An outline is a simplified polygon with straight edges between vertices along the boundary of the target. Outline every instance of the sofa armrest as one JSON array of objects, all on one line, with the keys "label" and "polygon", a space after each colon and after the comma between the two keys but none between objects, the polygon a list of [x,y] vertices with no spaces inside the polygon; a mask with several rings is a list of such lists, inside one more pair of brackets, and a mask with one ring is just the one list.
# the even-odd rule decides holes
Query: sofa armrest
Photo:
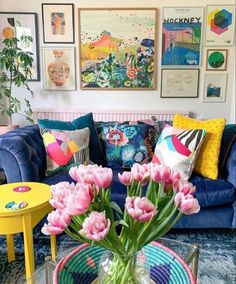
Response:
[{"label": "sofa armrest", "polygon": [[226,168],[228,173],[227,180],[227,181],[231,183],[236,187],[236,140],[235,140],[231,148],[231,150],[228,158],[226,164]]},{"label": "sofa armrest", "polygon": [[20,128],[13,131],[8,132],[0,136],[0,167],[5,173],[8,183],[14,182],[27,181],[38,181],[44,176],[45,170],[46,160],[46,156],[42,138],[40,132],[38,125],[32,125]]}]

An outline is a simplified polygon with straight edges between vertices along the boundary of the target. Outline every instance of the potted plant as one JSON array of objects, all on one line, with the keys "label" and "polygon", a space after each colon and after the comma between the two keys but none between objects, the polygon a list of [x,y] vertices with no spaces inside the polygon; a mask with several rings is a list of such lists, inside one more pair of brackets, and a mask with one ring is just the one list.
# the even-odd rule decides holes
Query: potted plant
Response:
[{"label": "potted plant", "polygon": [[[32,115],[32,111],[30,103],[28,99],[24,98],[21,102],[13,93],[15,87],[22,87],[26,89],[33,97],[33,92],[29,86],[28,81],[32,76],[32,72],[31,72],[33,61],[32,53],[28,50],[32,42],[32,37],[28,35],[23,33],[19,38],[16,37],[14,29],[15,28],[7,27],[2,32],[4,39],[2,42],[3,47],[0,51],[0,113],[4,116],[8,116],[9,120],[9,126],[12,126],[12,116],[17,113],[25,117],[28,121],[33,122]],[[23,106],[24,104],[24,110],[22,111]],[[11,129],[16,127],[10,127]]]}]

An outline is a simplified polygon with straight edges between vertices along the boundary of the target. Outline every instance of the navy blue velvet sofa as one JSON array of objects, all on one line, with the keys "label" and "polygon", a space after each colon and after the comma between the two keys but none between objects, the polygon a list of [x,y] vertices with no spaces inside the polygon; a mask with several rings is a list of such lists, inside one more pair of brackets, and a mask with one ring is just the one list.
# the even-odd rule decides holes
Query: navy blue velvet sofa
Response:
[{"label": "navy blue velvet sofa", "polygon": [[[221,177],[215,180],[202,177],[193,173],[190,180],[196,187],[196,196],[201,206],[200,213],[190,216],[184,216],[176,225],[177,228],[236,228],[236,135],[236,125],[231,125],[230,127],[226,126],[222,139],[219,168]],[[57,173],[50,177],[45,177],[46,159],[45,151],[38,125],[30,125],[9,132],[0,136],[0,168],[5,172],[6,178],[8,183],[23,181],[32,181],[45,183],[51,185],[61,181],[67,181],[72,182],[72,180],[66,171]],[[121,207],[123,207],[127,189],[118,182],[117,174],[123,169],[113,169],[114,177],[112,197]]]}]

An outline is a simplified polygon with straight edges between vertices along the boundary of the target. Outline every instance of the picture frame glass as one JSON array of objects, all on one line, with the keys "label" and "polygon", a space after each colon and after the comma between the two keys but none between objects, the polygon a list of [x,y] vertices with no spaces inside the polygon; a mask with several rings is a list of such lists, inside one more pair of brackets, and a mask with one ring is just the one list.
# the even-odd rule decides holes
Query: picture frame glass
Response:
[{"label": "picture frame glass", "polygon": [[156,89],[156,60],[157,56],[156,49],[156,16],[157,10],[150,8],[125,8],[123,9],[79,9],[79,31],[80,53],[80,69],[81,73],[80,80],[81,89],[113,90],[146,89]]},{"label": "picture frame glass", "polygon": [[28,51],[32,53],[33,61],[33,65],[31,70],[32,74],[32,78],[28,81],[40,81],[40,68],[39,55],[38,36],[38,32],[37,13],[30,13],[4,12],[0,12],[0,49],[2,44],[1,44],[4,39],[4,36],[7,36],[7,33],[10,33],[14,36],[19,39],[23,34],[31,36],[33,40],[31,45],[25,46],[18,46],[25,51]]},{"label": "picture frame glass", "polygon": [[42,6],[43,28],[44,43],[74,43],[74,4],[49,4],[43,3]]},{"label": "picture frame glass", "polygon": [[207,46],[230,46],[234,44],[235,30],[235,5],[207,5],[206,20],[205,44]]},{"label": "picture frame glass", "polygon": [[201,46],[202,38],[203,16],[204,7],[163,7],[162,32],[162,65],[189,66],[199,66],[201,63]]},{"label": "picture frame glass", "polygon": [[224,71],[226,70],[227,62],[227,56],[228,50],[224,49],[208,49],[207,51],[207,55],[206,70],[213,71]]},{"label": "picture frame glass", "polygon": [[203,102],[224,102],[225,100],[226,86],[227,74],[205,74],[204,87],[203,98]]},{"label": "picture frame glass", "polygon": [[42,47],[43,63],[43,70],[44,90],[76,90],[76,84],[75,80],[76,76],[75,71],[75,47]]},{"label": "picture frame glass", "polygon": [[161,97],[164,98],[197,98],[198,96],[198,89],[199,73],[199,69],[162,69],[162,76]]}]

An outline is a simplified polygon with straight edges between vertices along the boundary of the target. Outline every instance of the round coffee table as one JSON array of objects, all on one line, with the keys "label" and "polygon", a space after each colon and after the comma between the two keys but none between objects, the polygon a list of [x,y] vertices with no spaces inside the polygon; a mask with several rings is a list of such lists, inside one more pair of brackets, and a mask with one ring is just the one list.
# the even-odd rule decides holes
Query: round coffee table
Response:
[{"label": "round coffee table", "polygon": [[[33,236],[33,229],[35,226],[45,215],[53,210],[52,206],[48,202],[51,196],[50,190],[50,186],[45,184],[33,182],[22,182],[18,183],[13,183],[2,185],[0,185],[0,234],[5,234],[7,241],[7,247],[8,261],[15,261],[15,255],[13,234],[23,232],[24,244],[26,279],[30,278],[34,272],[34,259]],[[56,256],[56,240],[55,235],[50,235],[51,245],[51,252],[53,260]],[[26,207],[18,209],[14,208],[22,202],[25,202]]]}]

